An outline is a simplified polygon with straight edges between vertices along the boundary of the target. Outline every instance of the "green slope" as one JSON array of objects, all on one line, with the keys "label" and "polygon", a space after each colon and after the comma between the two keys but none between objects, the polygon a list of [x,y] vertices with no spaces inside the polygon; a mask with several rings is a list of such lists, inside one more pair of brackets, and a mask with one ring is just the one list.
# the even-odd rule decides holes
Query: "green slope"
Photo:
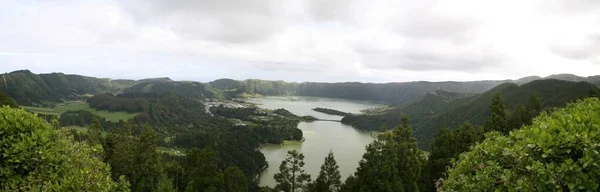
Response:
[{"label": "green slope", "polygon": [[510,83],[501,84],[486,92],[473,96],[455,99],[450,101],[441,96],[433,94],[428,94],[417,100],[404,105],[395,107],[379,114],[369,115],[348,116],[342,119],[342,123],[349,124],[359,129],[366,130],[380,130],[392,127],[400,123],[400,114],[407,114],[411,119],[411,124],[415,130],[414,133],[419,141],[419,147],[423,149],[427,149],[438,130],[445,125],[454,128],[460,126],[463,122],[468,121],[476,125],[482,125],[489,112],[489,106],[492,99],[496,93],[500,93],[504,100],[508,112],[520,103],[527,104],[532,94],[537,93],[541,100],[545,109],[563,106],[568,102],[587,96],[591,89],[599,89],[595,86],[585,82],[574,82],[550,79],[534,81],[520,86]]},{"label": "green slope", "polygon": [[0,90],[14,98],[20,105],[35,106],[51,106],[55,103],[59,103],[70,100],[80,100],[97,93],[108,92],[119,92],[125,88],[132,85],[136,82],[132,80],[115,80],[81,76],[79,75],[68,75],[61,73],[35,74],[27,70],[21,70],[5,74],[0,75]]},{"label": "green slope", "polygon": [[129,93],[141,92],[144,93],[149,93],[153,92],[158,93],[170,92],[178,95],[194,99],[198,99],[202,100],[207,99],[224,99],[223,95],[220,91],[212,89],[212,88],[202,83],[189,81],[162,81],[160,82],[147,82],[139,83],[135,85],[124,90],[124,92]]}]

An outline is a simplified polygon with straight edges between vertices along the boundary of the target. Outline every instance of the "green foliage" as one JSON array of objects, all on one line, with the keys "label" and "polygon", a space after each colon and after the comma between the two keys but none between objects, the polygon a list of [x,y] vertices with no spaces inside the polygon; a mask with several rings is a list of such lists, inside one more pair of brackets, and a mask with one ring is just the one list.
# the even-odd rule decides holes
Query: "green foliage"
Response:
[{"label": "green foliage", "polygon": [[418,191],[419,189],[417,183],[421,173],[421,165],[424,160],[422,152],[416,148],[416,140],[412,134],[412,130],[408,125],[408,117],[402,116],[402,125],[396,127],[390,132],[380,134],[377,139],[366,147],[366,151],[352,179],[348,178],[343,189],[347,191],[368,192],[368,191],[387,192]]},{"label": "green foliage", "polygon": [[224,184],[225,184],[224,188],[223,188],[225,192],[241,192],[248,191],[248,184],[245,177],[244,173],[239,167],[235,166],[226,167],[228,168],[224,170]]},{"label": "green foliage", "polygon": [[130,122],[126,122],[122,128],[116,131],[116,133],[108,133],[105,149],[107,149],[106,160],[111,166],[111,171],[113,178],[118,178],[124,176],[127,178],[131,178],[135,166],[134,162],[136,154],[135,153],[135,142],[134,138],[132,134],[133,130],[133,126]]},{"label": "green foliage", "polygon": [[14,108],[15,108],[19,107],[15,100],[11,97],[5,94],[4,92],[0,91],[0,107],[4,106],[8,106]]},{"label": "green foliage", "polygon": [[201,149],[193,148],[187,155],[187,161],[188,187],[192,186],[195,191],[217,191],[218,189],[222,189],[224,185],[223,174],[219,167],[220,159],[219,155],[216,151],[207,149]]},{"label": "green foliage", "polygon": [[287,192],[293,192],[298,191],[304,188],[308,181],[310,183],[310,175],[304,172],[303,166],[305,164],[303,160],[305,156],[301,153],[299,153],[295,150],[291,151],[288,151],[287,158],[283,160],[279,168],[280,172],[274,175],[274,178],[277,183],[275,187],[276,190]]},{"label": "green foliage", "polygon": [[319,107],[311,109],[318,112],[320,112],[332,115],[345,116],[352,115],[349,113],[343,112],[338,110],[325,108],[320,108]]},{"label": "green foliage", "polygon": [[484,125],[484,130],[487,132],[493,131],[497,131],[506,134],[509,132],[505,110],[504,102],[502,98],[499,93],[497,93],[492,100],[490,107],[490,112],[488,118],[486,118]]},{"label": "green foliage", "polygon": [[435,187],[440,179],[445,177],[447,168],[450,166],[453,159],[457,159],[460,154],[466,151],[468,151],[469,147],[483,139],[483,135],[478,131],[469,123],[465,122],[462,126],[452,132],[446,128],[442,128],[435,138],[431,151],[423,168],[423,172],[420,179],[420,185],[421,191],[436,191]]},{"label": "green foliage", "polygon": [[195,99],[224,99],[222,93],[211,89],[210,87],[198,82],[174,81],[155,82],[147,82],[139,83],[135,85],[124,90],[125,93],[136,93],[140,92],[147,93],[163,93],[167,92],[171,93],[188,98]]},{"label": "green foliage", "polygon": [[313,184],[315,188],[308,191],[321,192],[336,192],[340,190],[341,182],[341,177],[338,165],[334,157],[333,152],[329,152],[328,156],[325,158],[324,163],[321,167],[321,169],[317,178]]},{"label": "green foliage", "polygon": [[100,123],[100,119],[96,117],[97,118],[93,118],[91,122],[90,127],[88,130],[88,143],[93,146],[94,145],[101,145],[103,142],[102,134],[103,128],[101,124]]},{"label": "green foliage", "polygon": [[135,150],[136,155],[134,161],[135,168],[133,170],[131,178],[131,182],[133,191],[153,191],[158,189],[161,182],[166,182],[161,180],[164,175],[161,165],[161,161],[159,155],[156,151],[156,137],[155,133],[149,125],[146,125],[140,135],[139,140],[136,145]]},{"label": "green foliage", "polygon": [[30,113],[20,109],[13,109],[3,106],[0,110],[0,160],[0,188],[4,191],[127,191],[127,182],[121,179],[118,184],[110,178],[110,168],[99,159],[103,152],[100,146],[89,146],[85,143],[75,142],[66,133],[55,130],[43,120]]},{"label": "green foliage", "polygon": [[598,146],[600,142],[600,100],[596,98],[591,98],[569,104],[564,108],[557,109],[550,113],[544,113],[533,120],[533,124],[511,132],[507,137],[496,132],[488,133],[485,141],[475,146],[468,152],[460,155],[460,160],[453,164],[453,168],[449,170],[449,176],[443,183],[441,191],[487,191],[491,190],[508,191],[578,191],[582,190],[595,191],[599,188],[600,172]]},{"label": "green foliage", "polygon": [[228,108],[221,106],[216,107],[211,107],[210,110],[214,115],[229,118],[234,118],[254,123],[251,125],[245,125],[252,129],[259,136],[261,141],[267,143],[281,144],[285,140],[300,140],[303,138],[303,134],[301,130],[297,128],[298,125],[301,118],[284,109],[278,109],[271,113],[266,113],[258,111],[256,108]]},{"label": "green foliage", "polygon": [[[342,119],[342,123],[351,125],[358,129],[365,130],[383,130],[390,129],[401,122],[400,118],[400,114],[405,114],[411,117],[411,125],[414,129],[416,138],[419,140],[418,146],[422,149],[429,149],[436,133],[445,125],[451,128],[457,128],[463,123],[467,121],[472,123],[476,126],[482,126],[490,111],[490,103],[498,92],[504,100],[505,107],[509,111],[505,114],[512,114],[512,112],[520,103],[523,104],[529,101],[525,108],[532,113],[531,118],[543,110],[563,106],[567,103],[588,96],[589,90],[598,90],[598,87],[588,83],[582,82],[573,82],[550,79],[533,81],[520,86],[508,83],[499,85],[484,93],[472,96],[459,98],[448,96],[452,94],[430,93],[419,99],[397,106],[393,106],[384,111],[375,114],[346,116]],[[532,103],[533,98],[538,100]]]}]

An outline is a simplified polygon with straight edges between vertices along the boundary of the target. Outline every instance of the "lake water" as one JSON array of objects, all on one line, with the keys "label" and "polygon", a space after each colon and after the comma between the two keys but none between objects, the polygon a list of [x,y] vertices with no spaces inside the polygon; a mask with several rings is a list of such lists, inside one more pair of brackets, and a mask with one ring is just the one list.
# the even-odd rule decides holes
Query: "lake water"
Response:
[{"label": "lake water", "polygon": [[[305,171],[311,175],[311,179],[316,179],[321,166],[329,151],[333,151],[342,175],[342,182],[348,176],[354,173],[363,154],[366,146],[373,141],[371,133],[359,131],[350,126],[342,124],[338,122],[324,121],[317,121],[313,122],[301,122],[297,127],[303,131],[305,142],[291,142],[284,145],[269,145],[263,146],[260,150],[265,156],[269,166],[259,176],[259,181],[261,186],[275,186],[275,181],[272,176],[279,172],[279,165],[286,157],[288,150],[296,150],[304,154]],[[303,116],[310,115],[320,119],[341,120],[342,116],[329,115],[311,110],[316,107],[329,108],[352,113],[360,113],[360,110],[384,106],[376,103],[337,99],[306,97],[264,97],[260,98],[247,99],[248,102],[257,103],[259,108],[273,109],[284,108],[297,115]]]}]

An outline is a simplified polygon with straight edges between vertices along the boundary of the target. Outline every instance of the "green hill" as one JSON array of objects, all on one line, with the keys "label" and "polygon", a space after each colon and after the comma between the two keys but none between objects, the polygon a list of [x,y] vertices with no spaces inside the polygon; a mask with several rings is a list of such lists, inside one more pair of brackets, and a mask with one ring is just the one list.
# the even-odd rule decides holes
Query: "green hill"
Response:
[{"label": "green hill", "polygon": [[68,75],[61,73],[35,74],[27,70],[22,70],[0,75],[0,90],[12,97],[21,105],[34,106],[48,106],[68,100],[80,100],[92,94],[107,92],[117,92],[121,91],[126,87],[133,85],[136,82],[132,80],[115,80],[90,77],[75,75]]},{"label": "green hill", "polygon": [[202,100],[207,99],[222,99],[224,98],[222,93],[216,90],[211,89],[210,87],[202,83],[189,81],[161,81],[157,82],[149,82],[139,83],[135,85],[124,90],[124,92],[129,93],[141,92],[144,93],[152,93],[150,92],[159,93],[170,92],[178,95],[194,99],[198,99]]},{"label": "green hill", "polygon": [[563,106],[568,102],[587,96],[591,89],[597,90],[597,86],[584,82],[574,82],[551,79],[545,80],[538,80],[519,86],[512,83],[507,83],[499,85],[488,91],[478,95],[461,98],[450,101],[441,96],[434,94],[428,94],[415,101],[399,106],[394,107],[384,112],[373,115],[366,115],[348,116],[342,119],[342,123],[349,124],[361,130],[383,130],[394,126],[400,123],[400,114],[407,114],[411,119],[411,124],[415,131],[414,133],[419,142],[419,147],[423,149],[427,149],[438,130],[446,125],[453,129],[459,126],[467,120],[475,125],[482,125],[489,112],[489,106],[494,94],[499,93],[503,97],[508,112],[513,109],[520,103],[527,104],[532,94],[536,93],[540,98],[544,109]]},{"label": "green hill", "polygon": [[0,92],[0,107],[7,105],[7,106],[15,108],[19,106],[18,105],[15,100],[1,91]]}]

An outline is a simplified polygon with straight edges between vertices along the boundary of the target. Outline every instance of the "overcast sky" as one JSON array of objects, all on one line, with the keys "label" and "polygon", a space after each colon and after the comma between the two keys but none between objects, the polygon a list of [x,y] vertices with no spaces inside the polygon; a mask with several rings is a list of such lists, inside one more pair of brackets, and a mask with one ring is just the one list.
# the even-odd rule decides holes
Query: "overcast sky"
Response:
[{"label": "overcast sky", "polygon": [[59,72],[100,77],[136,79],[167,76],[177,80],[207,81],[222,78],[246,79],[250,78],[293,81],[322,81],[327,82],[350,81],[379,82],[502,79],[511,79],[532,75],[544,76],[560,73],[570,73],[583,76],[600,75],[600,0],[450,0],[446,1],[426,0],[170,0],[93,1],[77,0],[12,1],[0,0],[0,73],[26,68],[36,73]]}]

